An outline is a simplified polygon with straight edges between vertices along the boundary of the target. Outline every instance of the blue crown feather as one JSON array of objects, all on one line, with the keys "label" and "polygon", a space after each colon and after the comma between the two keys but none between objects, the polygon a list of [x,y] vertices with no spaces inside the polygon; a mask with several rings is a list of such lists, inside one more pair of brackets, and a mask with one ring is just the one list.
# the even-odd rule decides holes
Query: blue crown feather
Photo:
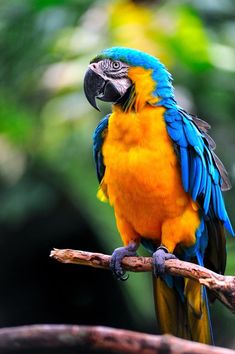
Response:
[{"label": "blue crown feather", "polygon": [[117,60],[122,61],[131,66],[137,67],[139,66],[144,68],[153,70],[152,75],[153,80],[157,83],[156,89],[153,93],[153,96],[162,97],[160,98],[167,99],[174,98],[174,91],[173,87],[171,83],[172,82],[172,78],[171,74],[167,71],[166,67],[155,57],[153,56],[138,50],[122,47],[113,47],[102,51],[101,56],[109,58],[113,60]]}]

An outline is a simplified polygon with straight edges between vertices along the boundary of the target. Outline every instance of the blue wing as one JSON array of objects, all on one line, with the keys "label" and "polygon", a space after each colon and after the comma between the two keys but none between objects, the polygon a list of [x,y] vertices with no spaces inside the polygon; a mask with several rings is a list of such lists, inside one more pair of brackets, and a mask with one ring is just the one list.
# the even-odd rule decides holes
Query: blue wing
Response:
[{"label": "blue wing", "polygon": [[176,105],[168,108],[165,113],[165,117],[168,133],[175,145],[179,158],[181,164],[182,180],[185,191],[190,193],[194,201],[198,201],[201,206],[205,216],[209,215],[215,217],[221,221],[230,233],[234,236],[234,232],[226,210],[222,194],[222,190],[229,189],[230,186],[225,168],[213,151],[215,145],[212,139],[208,136],[206,132],[209,127],[207,123],[195,117],[191,116]]},{"label": "blue wing", "polygon": [[93,136],[93,156],[95,161],[96,167],[97,177],[99,181],[100,184],[102,180],[105,172],[105,166],[103,162],[102,147],[105,135],[105,133],[108,127],[108,123],[110,115],[111,114],[108,114],[101,120],[96,128],[94,133]]}]

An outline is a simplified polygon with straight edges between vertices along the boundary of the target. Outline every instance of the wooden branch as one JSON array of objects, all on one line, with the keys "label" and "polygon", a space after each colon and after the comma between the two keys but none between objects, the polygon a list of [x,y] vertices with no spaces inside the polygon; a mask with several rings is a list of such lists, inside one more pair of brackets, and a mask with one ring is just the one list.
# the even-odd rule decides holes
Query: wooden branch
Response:
[{"label": "wooden branch", "polygon": [[0,329],[0,353],[4,353],[25,349],[48,348],[69,347],[77,347],[98,350],[102,349],[110,352],[144,354],[234,354],[235,351],[219,347],[215,347],[185,340],[168,335],[153,335],[119,329],[97,326],[60,325],[30,325],[26,326],[4,328]]},{"label": "wooden branch", "polygon": [[[195,280],[206,286],[228,309],[235,313],[235,276],[226,276],[220,275],[208,269],[189,262],[184,262],[176,259],[166,260],[166,272],[171,275],[176,276],[181,276]],[[109,269],[109,265],[111,256],[102,254],[68,249],[55,249],[51,251],[50,256],[60,262],[65,263],[70,263],[89,266],[97,268]],[[140,272],[145,272],[152,271],[152,257],[124,257],[122,264],[127,271]]]}]

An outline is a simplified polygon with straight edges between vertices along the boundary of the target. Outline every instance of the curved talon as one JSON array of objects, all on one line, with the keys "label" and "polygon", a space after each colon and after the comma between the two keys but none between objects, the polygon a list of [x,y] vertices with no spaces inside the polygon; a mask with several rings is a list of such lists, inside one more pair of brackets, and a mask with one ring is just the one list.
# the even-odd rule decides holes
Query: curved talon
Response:
[{"label": "curved talon", "polygon": [[178,258],[174,255],[175,254],[169,253],[167,248],[163,246],[160,246],[153,254],[153,272],[156,277],[164,274],[165,272],[165,261],[169,259],[174,259]]},{"label": "curved talon", "polygon": [[110,267],[113,273],[116,277],[119,280],[126,281],[129,277],[126,273],[121,264],[123,258],[127,256],[136,256],[136,251],[137,247],[138,247],[136,243],[133,242],[128,245],[128,246],[117,248],[114,251],[111,257],[110,263]]},{"label": "curved talon", "polygon": [[129,277],[129,274],[125,274],[127,273],[124,271],[124,275],[119,279],[122,281],[127,281]]}]

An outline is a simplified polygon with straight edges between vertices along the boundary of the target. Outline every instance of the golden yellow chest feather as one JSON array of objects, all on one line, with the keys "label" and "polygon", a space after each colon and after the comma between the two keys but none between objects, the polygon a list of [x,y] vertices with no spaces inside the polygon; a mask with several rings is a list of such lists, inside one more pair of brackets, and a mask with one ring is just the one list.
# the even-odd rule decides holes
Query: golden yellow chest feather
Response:
[{"label": "golden yellow chest feather", "polygon": [[[102,186],[106,190],[110,203],[114,208],[118,228],[125,243],[140,237],[145,237],[153,239],[158,243],[164,243],[171,251],[180,242],[188,245],[195,242],[195,231],[199,223],[197,206],[183,189],[181,178],[180,168],[172,141],[168,135],[164,119],[164,107],[145,106],[140,112],[129,112],[125,113],[119,108],[115,108],[109,119],[108,131],[103,146],[102,151],[106,168]],[[179,232],[173,237],[164,233],[172,234],[175,227],[179,227]],[[189,217],[193,224],[190,231],[186,230]]]}]

